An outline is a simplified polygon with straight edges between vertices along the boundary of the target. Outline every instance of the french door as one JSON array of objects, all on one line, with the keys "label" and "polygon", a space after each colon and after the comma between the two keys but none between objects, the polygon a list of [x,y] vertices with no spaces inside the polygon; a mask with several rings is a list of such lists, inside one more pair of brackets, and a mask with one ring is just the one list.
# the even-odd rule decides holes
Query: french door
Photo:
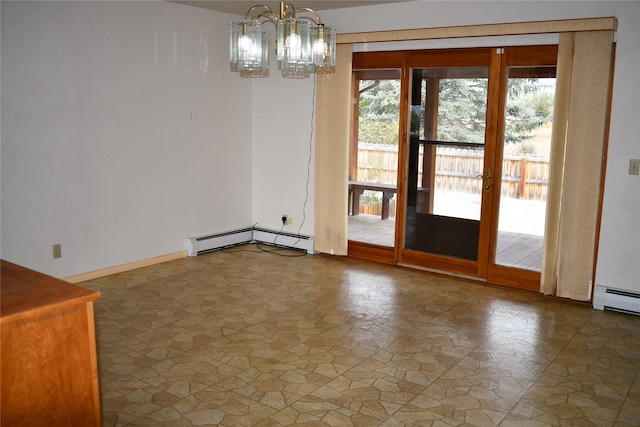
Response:
[{"label": "french door", "polygon": [[[401,70],[398,106],[400,110],[396,197],[395,236],[392,247],[379,247],[350,242],[350,254],[375,260],[453,273],[532,290],[539,287],[544,218],[544,188],[544,176],[530,179],[526,167],[535,156],[518,157],[517,151],[533,150],[539,158],[546,157],[532,141],[539,141],[540,128],[547,129],[550,118],[546,114],[552,106],[553,96],[546,96],[545,111],[532,115],[523,110],[534,108],[534,103],[523,101],[542,90],[553,91],[557,50],[555,45],[498,49],[490,48],[389,52],[381,56],[371,53],[354,55],[354,76],[368,75],[363,70],[374,68]],[[536,143],[547,149],[548,156],[549,143]],[[539,217],[532,221],[531,212],[537,212]]]},{"label": "french door", "polygon": [[[532,290],[539,291],[546,212],[546,191],[548,184],[549,159],[551,150],[551,131],[556,72],[557,46],[505,47],[501,62],[500,86],[495,167],[496,188],[491,195],[493,211],[491,217],[489,247],[489,258],[485,277],[491,282]],[[535,128],[529,133],[536,136],[522,140],[516,133],[524,127]],[[523,109],[535,109],[535,114],[525,116],[516,114]]]}]

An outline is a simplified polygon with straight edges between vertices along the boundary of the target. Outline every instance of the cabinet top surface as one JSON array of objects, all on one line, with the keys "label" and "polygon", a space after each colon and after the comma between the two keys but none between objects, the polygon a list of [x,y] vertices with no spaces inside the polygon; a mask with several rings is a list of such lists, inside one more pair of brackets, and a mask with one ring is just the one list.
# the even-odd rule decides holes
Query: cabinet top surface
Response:
[{"label": "cabinet top surface", "polygon": [[1,259],[0,296],[0,324],[6,323],[24,318],[36,316],[46,312],[61,310],[71,306],[88,302],[100,298],[99,293],[26,268]]}]

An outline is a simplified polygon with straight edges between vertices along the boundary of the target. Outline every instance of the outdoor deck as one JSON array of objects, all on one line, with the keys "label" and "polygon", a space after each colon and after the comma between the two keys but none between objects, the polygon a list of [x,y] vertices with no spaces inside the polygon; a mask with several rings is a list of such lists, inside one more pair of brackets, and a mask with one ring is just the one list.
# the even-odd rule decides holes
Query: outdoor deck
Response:
[{"label": "outdoor deck", "polygon": [[[545,208],[546,204],[540,201],[503,198],[501,210],[496,257],[497,264],[536,271],[540,271],[542,266],[542,257],[544,226]],[[385,246],[393,246],[395,231],[395,218],[381,219],[379,215],[368,215],[348,216],[348,235],[350,240],[363,242]],[[439,215],[461,217],[460,213],[465,212],[468,219],[478,219],[480,195],[464,193],[441,193],[435,203],[436,209],[435,213]]]}]

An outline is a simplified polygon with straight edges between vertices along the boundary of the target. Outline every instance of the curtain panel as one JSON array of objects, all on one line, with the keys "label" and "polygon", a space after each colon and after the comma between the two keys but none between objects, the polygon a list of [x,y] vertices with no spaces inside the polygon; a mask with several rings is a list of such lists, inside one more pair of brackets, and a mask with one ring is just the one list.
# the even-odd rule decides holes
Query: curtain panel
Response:
[{"label": "curtain panel", "polygon": [[335,74],[321,74],[317,76],[315,153],[314,249],[319,252],[336,255],[347,255],[348,159],[350,112],[350,97],[352,50],[351,45],[337,45],[336,68]]},{"label": "curtain panel", "polygon": [[554,110],[554,124],[552,136],[552,155],[550,165],[549,190],[541,283],[541,293],[584,301],[591,299],[597,237],[597,231],[603,164],[605,160],[606,134],[609,112],[610,87],[613,49],[613,31],[585,31],[574,33],[564,33],[560,35],[558,59],[556,100]]}]

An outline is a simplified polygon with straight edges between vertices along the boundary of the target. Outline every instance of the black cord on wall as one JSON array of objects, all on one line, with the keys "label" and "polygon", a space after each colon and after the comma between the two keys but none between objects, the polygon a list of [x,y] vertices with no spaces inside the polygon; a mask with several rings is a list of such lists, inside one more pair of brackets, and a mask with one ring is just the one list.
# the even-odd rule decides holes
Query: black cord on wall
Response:
[{"label": "black cord on wall", "polygon": [[[298,257],[307,255],[306,251],[300,252],[301,248],[295,248],[296,244],[301,240],[299,239],[290,247],[283,246],[276,244],[277,239],[282,233],[285,225],[284,221],[282,226],[269,249],[265,248],[258,242],[253,242],[253,230],[252,233],[252,242],[258,250],[242,249],[236,249],[232,250],[226,249],[221,252],[225,253],[248,252],[263,252],[286,257]],[[315,131],[315,109],[316,87],[317,83],[316,74],[313,73],[312,109],[310,123],[310,131],[308,143],[307,177],[305,187],[305,197],[302,210],[303,218],[298,228],[298,236],[300,236],[302,227],[306,220],[306,209],[309,197],[309,190],[311,167],[311,163],[313,148],[313,142]],[[294,251],[294,253],[283,253],[283,251]],[[256,223],[253,228],[258,224]]]}]

